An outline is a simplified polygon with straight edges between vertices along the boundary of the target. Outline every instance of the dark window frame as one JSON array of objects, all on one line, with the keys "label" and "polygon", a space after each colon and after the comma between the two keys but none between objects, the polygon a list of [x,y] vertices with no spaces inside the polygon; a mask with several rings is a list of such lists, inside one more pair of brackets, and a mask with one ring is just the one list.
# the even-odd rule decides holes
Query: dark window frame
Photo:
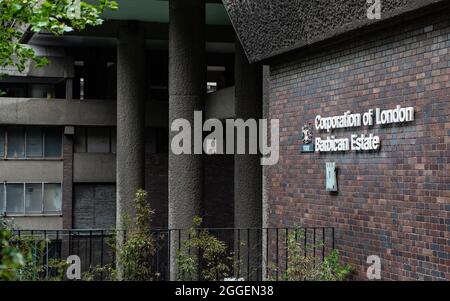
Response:
[{"label": "dark window frame", "polygon": [[[117,132],[115,127],[111,126],[81,126],[76,129],[75,133],[83,136],[82,138],[84,141],[82,147],[82,149],[74,150],[75,153],[80,153],[101,154],[116,154],[118,148],[114,147],[113,148],[113,136],[115,132],[117,136]],[[108,130],[108,152],[90,152],[88,151],[89,147],[88,138],[89,140],[89,129],[93,129],[96,128],[107,128]],[[77,141],[78,137],[75,137],[75,141]],[[114,139],[117,145],[117,139]]]}]

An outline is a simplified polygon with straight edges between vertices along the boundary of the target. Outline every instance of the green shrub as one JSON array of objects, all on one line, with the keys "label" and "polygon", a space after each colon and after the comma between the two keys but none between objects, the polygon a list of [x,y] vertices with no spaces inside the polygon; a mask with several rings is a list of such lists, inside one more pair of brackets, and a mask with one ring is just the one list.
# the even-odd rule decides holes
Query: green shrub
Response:
[{"label": "green shrub", "polygon": [[25,265],[25,260],[22,254],[18,248],[10,244],[11,239],[13,236],[12,230],[8,229],[6,224],[0,216],[0,280],[5,281],[13,280],[17,280],[19,277],[18,271]]},{"label": "green shrub", "polygon": [[[136,212],[136,216],[134,220],[128,216],[124,216],[124,230],[115,230],[112,238],[108,243],[112,248],[118,261],[118,267],[114,264],[109,264],[102,267],[91,267],[89,271],[83,274],[83,280],[96,280],[102,275],[105,280],[146,281],[158,280],[159,274],[153,270],[153,258],[156,252],[156,244],[154,236],[151,232],[151,223],[154,212],[149,205],[147,201],[147,192],[141,189],[136,192],[134,201]],[[126,234],[126,238],[121,241],[124,234]]]},{"label": "green shrub", "polygon": [[[347,280],[353,271],[350,265],[344,265],[340,263],[338,250],[333,249],[329,255],[325,256],[323,261],[312,253],[313,246],[307,244],[303,246],[297,242],[303,240],[305,236],[304,230],[297,229],[287,234],[287,250],[288,254],[287,263],[288,268],[281,274],[281,280],[288,281],[340,281]],[[270,280],[274,280],[274,276],[278,271],[278,267],[270,267],[268,278]],[[322,242],[317,244],[316,243],[316,248],[321,246]]]},{"label": "green shrub", "polygon": [[178,280],[187,281],[193,281],[199,279],[208,281],[221,280],[231,275],[231,267],[233,263],[233,256],[228,256],[226,244],[215,237],[206,230],[200,228],[202,224],[202,218],[196,216],[193,220],[193,226],[188,229],[188,239],[181,242],[181,247],[176,254],[176,262],[178,270]]},{"label": "green shrub", "polygon": [[46,255],[47,248],[46,247],[49,241],[38,237],[20,237],[12,232],[12,226],[8,224],[0,218],[0,280],[35,281],[63,280],[65,277],[65,271],[68,265],[66,262],[58,259],[51,259],[46,262],[44,259]]}]

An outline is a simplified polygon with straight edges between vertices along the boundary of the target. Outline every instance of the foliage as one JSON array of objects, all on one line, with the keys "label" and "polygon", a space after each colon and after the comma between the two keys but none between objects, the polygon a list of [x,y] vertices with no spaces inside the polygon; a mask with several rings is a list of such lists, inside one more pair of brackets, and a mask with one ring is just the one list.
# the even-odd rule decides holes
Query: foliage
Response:
[{"label": "foliage", "polygon": [[5,222],[0,216],[0,281],[5,281],[14,280],[18,279],[18,271],[25,265],[25,261],[23,256],[18,248],[10,244],[10,241],[13,235],[12,231],[8,228]]},{"label": "foliage", "polygon": [[49,241],[38,237],[26,237],[15,235],[5,221],[0,220],[0,242],[1,246],[0,253],[0,280],[38,281],[45,280],[63,280],[65,276],[65,271],[68,265],[66,262],[58,259],[50,259],[46,262],[44,259],[47,254]]},{"label": "foliage", "polygon": [[[352,269],[350,265],[342,265],[339,260],[339,252],[335,249],[321,261],[318,257],[313,254],[312,250],[313,246],[307,244],[303,246],[297,242],[302,241],[305,235],[303,230],[296,229],[295,231],[291,231],[287,236],[288,267],[283,273],[282,280],[289,281],[340,281],[347,280],[352,272]],[[269,280],[274,280],[274,275],[277,271],[277,268],[270,268],[271,274],[268,276]],[[315,245],[320,248],[320,243]]]},{"label": "foliage", "polygon": [[[124,216],[124,229],[120,231],[116,229],[111,239],[108,243],[113,249],[118,260],[118,267],[111,264],[100,267],[91,267],[89,271],[83,275],[83,280],[92,280],[96,279],[101,275],[106,276],[106,280],[145,281],[149,281],[156,280],[159,276],[153,269],[153,258],[156,252],[156,244],[154,236],[151,231],[151,223],[154,212],[149,205],[147,201],[147,192],[139,188],[136,194],[134,202],[136,211],[136,217],[133,221],[129,216]],[[127,238],[123,238],[125,232]]]},{"label": "foliage", "polygon": [[32,60],[36,62],[37,66],[41,66],[47,63],[47,59],[37,56],[33,49],[20,43],[24,28],[28,27],[33,32],[45,31],[55,35],[61,35],[67,32],[78,30],[82,30],[87,26],[94,26],[102,24],[101,13],[108,9],[117,9],[117,3],[109,0],[97,0],[95,4],[89,4],[84,1],[74,0],[0,0],[0,68],[12,66],[17,68],[21,72],[24,70],[28,61]]},{"label": "foliage", "polygon": [[348,265],[342,265],[339,261],[339,253],[337,250],[333,250],[330,255],[326,256],[322,265],[322,269],[321,280],[330,281],[340,281],[347,280],[353,271],[351,266],[347,264]]},{"label": "foliage", "polygon": [[193,226],[188,229],[188,239],[183,241],[180,250],[177,251],[176,257],[176,261],[178,269],[178,279],[188,281],[197,280],[198,276],[203,280],[210,281],[223,279],[230,276],[230,267],[233,262],[233,258],[227,255],[227,248],[225,243],[209,233],[206,229],[201,229],[202,221],[200,217],[193,218]]}]

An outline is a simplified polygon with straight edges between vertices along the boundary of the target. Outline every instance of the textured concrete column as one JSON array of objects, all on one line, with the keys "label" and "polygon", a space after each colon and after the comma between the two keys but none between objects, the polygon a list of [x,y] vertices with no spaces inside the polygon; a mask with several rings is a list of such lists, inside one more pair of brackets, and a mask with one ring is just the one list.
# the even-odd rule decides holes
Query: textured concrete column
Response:
[{"label": "textured concrete column", "polygon": [[[254,228],[261,228],[262,224],[262,171],[259,155],[242,155],[236,154],[235,157],[234,188],[235,204],[235,227],[243,229]],[[236,118],[241,118],[245,120],[252,118],[258,121],[262,116],[262,66],[256,64],[250,65],[246,57],[243,49],[240,43],[236,41],[235,68],[235,106]],[[241,233],[240,238],[245,245],[240,251],[243,259],[242,266],[244,272],[240,274],[247,280],[256,280],[256,277],[261,275],[261,264],[259,260],[261,253],[261,232],[256,230],[251,230]],[[249,276],[247,267],[248,263],[250,265]]]},{"label": "textured concrete column", "polygon": [[117,156],[117,220],[116,225],[119,229],[122,228],[123,217],[127,215],[133,217],[135,213],[134,203],[133,202],[136,191],[140,188],[144,188],[144,135],[145,125],[144,121],[145,117],[144,113],[145,89],[145,43],[143,31],[137,22],[130,22],[122,25],[119,34],[119,39],[117,51]]},{"label": "textured concrete column", "polygon": [[[269,228],[269,185],[270,185],[268,172],[269,166],[262,166],[262,227],[266,229]],[[263,118],[269,119],[269,112],[270,90],[270,66],[263,66]],[[268,274],[267,276],[268,263],[267,252],[268,230],[263,230],[262,237],[262,279],[267,281]]]},{"label": "textured concrete column", "polygon": [[[205,22],[205,5],[203,0],[170,0],[169,51],[169,129],[174,119],[183,118],[190,121],[192,129],[194,124],[193,119],[195,110],[203,111],[206,86],[206,64],[204,30]],[[203,188],[203,164],[202,155],[187,154],[175,155],[169,149],[169,229],[184,229],[191,226],[193,217],[202,213]],[[171,235],[171,256],[170,261],[171,279],[175,281],[177,273],[175,263],[175,255],[178,245],[178,237]],[[175,134],[171,132],[169,143]]]}]

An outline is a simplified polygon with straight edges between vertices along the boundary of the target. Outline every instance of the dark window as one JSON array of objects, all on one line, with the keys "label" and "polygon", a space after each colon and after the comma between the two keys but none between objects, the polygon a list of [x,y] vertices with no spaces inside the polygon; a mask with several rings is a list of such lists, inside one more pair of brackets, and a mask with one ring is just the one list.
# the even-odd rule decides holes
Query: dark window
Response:
[{"label": "dark window", "polygon": [[106,153],[110,152],[110,127],[94,127],[87,129],[87,152],[92,153]]},{"label": "dark window", "polygon": [[74,150],[79,153],[86,152],[86,128],[81,127],[77,127],[75,131],[75,141]]},{"label": "dark window", "polygon": [[62,133],[60,129],[61,128],[47,128],[45,132],[45,157],[61,157],[62,155]]},{"label": "dark window", "polygon": [[27,157],[42,157],[43,155],[43,132],[41,127],[29,127],[26,131],[26,153]]},{"label": "dark window", "polygon": [[75,136],[74,151],[78,153],[82,153],[86,152],[91,153],[116,153],[116,129],[112,127],[77,127],[75,132]]},{"label": "dark window", "polygon": [[8,152],[7,157],[10,158],[24,158],[25,154],[24,152],[25,148],[25,141],[24,128],[22,127],[8,127],[7,132],[7,142],[8,146],[7,151]]},{"label": "dark window", "polygon": [[6,212],[8,213],[19,214],[23,214],[24,212],[24,184],[6,184],[6,191],[7,189],[6,198]]}]

